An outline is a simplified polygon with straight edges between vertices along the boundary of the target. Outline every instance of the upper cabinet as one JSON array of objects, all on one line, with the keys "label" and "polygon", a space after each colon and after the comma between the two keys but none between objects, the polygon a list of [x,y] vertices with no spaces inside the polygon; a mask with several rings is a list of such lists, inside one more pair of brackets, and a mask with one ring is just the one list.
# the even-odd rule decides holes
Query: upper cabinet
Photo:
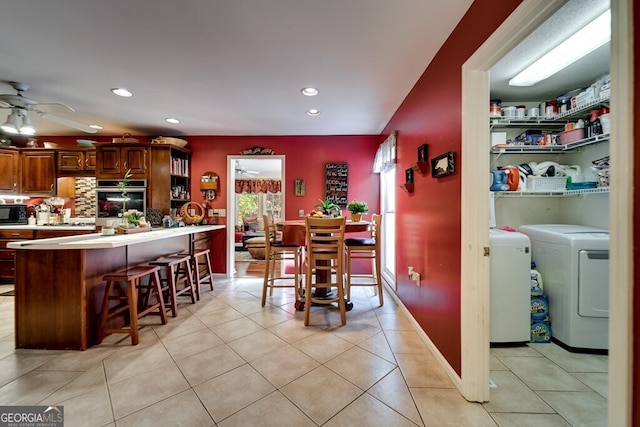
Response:
[{"label": "upper cabinet", "polygon": [[4,194],[19,194],[19,150],[8,148],[2,148],[0,151],[0,169],[3,173],[0,173],[0,192]]},{"label": "upper cabinet", "polygon": [[96,148],[96,178],[115,179],[122,178],[127,169],[131,171],[131,178],[136,179],[148,179],[149,161],[149,144],[135,143],[137,144],[112,144],[98,145]]},{"label": "upper cabinet", "polygon": [[148,206],[152,208],[158,208],[163,210],[163,214],[175,214],[186,203],[190,201],[190,189],[191,177],[190,162],[191,152],[187,149],[167,144],[151,144],[151,171],[148,183]]},{"label": "upper cabinet", "polygon": [[59,150],[57,154],[57,166],[58,176],[94,176],[96,169],[96,149],[69,149],[67,150]]},{"label": "upper cabinet", "polygon": [[21,164],[21,186],[20,193],[29,196],[38,196],[47,197],[56,195],[56,155],[55,151],[49,150],[34,149],[32,150],[24,150],[20,152]]}]

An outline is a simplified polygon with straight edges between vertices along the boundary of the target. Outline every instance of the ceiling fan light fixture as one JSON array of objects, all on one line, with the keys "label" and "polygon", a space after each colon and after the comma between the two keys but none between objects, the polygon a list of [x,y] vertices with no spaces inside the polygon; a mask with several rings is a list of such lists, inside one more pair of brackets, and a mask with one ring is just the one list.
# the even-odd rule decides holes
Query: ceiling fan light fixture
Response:
[{"label": "ceiling fan light fixture", "polygon": [[310,109],[306,111],[306,114],[310,116],[316,116],[320,115],[320,111],[317,109]]},{"label": "ceiling fan light fixture", "polygon": [[178,124],[181,122],[178,119],[169,117],[170,118],[165,118],[165,121],[172,124]]},{"label": "ceiling fan light fixture", "polygon": [[36,132],[34,128],[26,111],[23,111],[21,115],[22,123],[19,129],[19,133],[21,134],[28,135],[35,135]]},{"label": "ceiling fan light fixture", "polygon": [[93,129],[100,130],[104,129],[103,128],[103,126],[96,124],[89,124],[88,126]]},{"label": "ceiling fan light fixture", "polygon": [[111,91],[116,95],[123,97],[132,97],[133,95],[133,93],[128,90],[124,88],[112,88]]},{"label": "ceiling fan light fixture", "polygon": [[14,134],[18,134],[19,133],[18,122],[18,116],[16,112],[11,112],[7,118],[7,120],[1,127],[2,130],[8,133]]},{"label": "ceiling fan light fixture", "polygon": [[315,96],[319,93],[318,89],[317,89],[313,87],[306,87],[302,89],[301,88],[301,93],[306,96]]}]

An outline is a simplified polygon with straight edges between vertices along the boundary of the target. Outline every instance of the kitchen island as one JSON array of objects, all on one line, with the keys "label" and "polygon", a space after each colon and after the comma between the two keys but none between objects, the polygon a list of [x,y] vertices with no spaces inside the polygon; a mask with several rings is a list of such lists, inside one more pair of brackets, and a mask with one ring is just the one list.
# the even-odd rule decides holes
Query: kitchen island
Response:
[{"label": "kitchen island", "polygon": [[152,260],[159,257],[179,252],[192,252],[196,241],[204,235],[224,229],[225,225],[204,225],[165,229],[161,228],[142,233],[106,236],[98,233],[36,240],[24,240],[8,243],[6,247],[15,250],[15,290],[16,348],[47,349],[67,349],[84,350],[95,344],[97,322],[105,285],[102,278],[105,274]]}]

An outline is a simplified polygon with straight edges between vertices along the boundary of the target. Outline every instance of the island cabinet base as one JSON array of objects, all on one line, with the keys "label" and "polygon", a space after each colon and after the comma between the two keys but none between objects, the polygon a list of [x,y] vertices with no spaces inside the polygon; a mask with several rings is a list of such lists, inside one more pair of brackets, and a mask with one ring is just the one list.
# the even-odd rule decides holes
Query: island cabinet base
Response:
[{"label": "island cabinet base", "polygon": [[105,274],[173,253],[189,251],[191,241],[190,236],[186,235],[163,240],[103,249],[25,250],[16,250],[15,316],[16,322],[16,348],[34,349],[85,350],[96,343],[98,318],[105,289],[105,283],[101,280]]}]

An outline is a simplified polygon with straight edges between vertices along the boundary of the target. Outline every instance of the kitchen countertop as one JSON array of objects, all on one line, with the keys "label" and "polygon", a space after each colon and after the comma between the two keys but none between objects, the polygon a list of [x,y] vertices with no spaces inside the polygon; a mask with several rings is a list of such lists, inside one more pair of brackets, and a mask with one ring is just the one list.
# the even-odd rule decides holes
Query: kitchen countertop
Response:
[{"label": "kitchen countertop", "polygon": [[95,230],[95,225],[91,224],[87,225],[79,225],[63,224],[61,225],[0,225],[0,230],[53,230],[51,231],[60,230]]},{"label": "kitchen countertop", "polygon": [[[36,250],[92,249],[115,248],[140,243],[202,232],[226,229],[226,225],[203,225],[193,226],[194,225],[176,228],[161,228],[153,229],[148,232],[107,236],[97,233],[46,239],[16,241],[7,243],[7,248],[11,249]],[[26,229],[48,229],[53,230],[64,229],[64,226],[30,226],[17,226]],[[82,226],[69,226],[66,229],[82,230]],[[6,228],[16,229],[16,226]]]}]

